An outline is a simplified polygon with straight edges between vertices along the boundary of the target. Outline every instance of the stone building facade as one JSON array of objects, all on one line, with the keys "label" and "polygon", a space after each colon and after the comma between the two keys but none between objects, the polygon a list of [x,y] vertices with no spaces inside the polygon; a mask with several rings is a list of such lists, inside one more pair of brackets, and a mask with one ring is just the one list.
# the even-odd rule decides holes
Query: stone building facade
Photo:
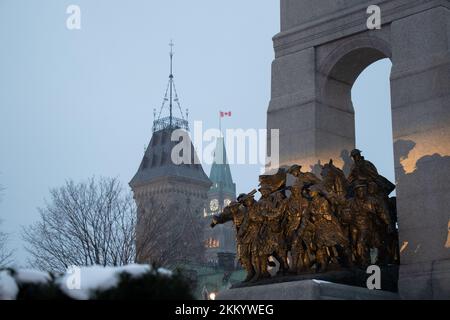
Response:
[{"label": "stone building facade", "polygon": [[[180,263],[199,262],[203,261],[204,247],[202,232],[204,227],[202,213],[206,205],[207,197],[211,184],[201,165],[194,163],[195,151],[190,141],[192,153],[191,163],[185,164],[175,164],[171,158],[171,152],[178,141],[171,141],[172,132],[178,128],[167,127],[154,132],[137,172],[130,183],[136,203],[138,215],[137,222],[137,261],[144,263],[159,262],[169,266],[175,265]],[[189,139],[187,132],[184,138]]]}]

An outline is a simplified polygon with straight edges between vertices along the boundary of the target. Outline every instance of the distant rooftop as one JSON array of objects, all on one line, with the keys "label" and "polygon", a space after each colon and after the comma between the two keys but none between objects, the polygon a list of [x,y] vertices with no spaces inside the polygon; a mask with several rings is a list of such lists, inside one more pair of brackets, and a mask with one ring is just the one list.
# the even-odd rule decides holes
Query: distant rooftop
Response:
[{"label": "distant rooftop", "polygon": [[158,181],[160,179],[175,178],[211,186],[211,183],[200,164],[196,160],[197,156],[193,146],[191,143],[191,163],[187,164],[174,164],[171,158],[172,150],[179,141],[172,141],[171,136],[174,129],[166,128],[161,130],[154,132],[137,172],[130,182],[130,186],[134,187]]}]

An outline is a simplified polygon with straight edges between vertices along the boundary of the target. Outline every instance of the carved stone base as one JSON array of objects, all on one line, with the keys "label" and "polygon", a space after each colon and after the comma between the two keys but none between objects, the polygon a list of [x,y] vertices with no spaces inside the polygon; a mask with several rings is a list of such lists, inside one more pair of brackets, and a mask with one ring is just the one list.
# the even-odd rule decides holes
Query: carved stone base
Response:
[{"label": "carved stone base", "polygon": [[323,280],[303,280],[270,284],[228,289],[218,293],[217,300],[396,300],[400,297],[395,293],[379,290],[371,290],[364,288],[322,281]]},{"label": "carved stone base", "polygon": [[[291,282],[296,282],[306,280],[319,280],[339,284],[343,284],[351,286],[367,288],[367,279],[370,275],[364,270],[356,268],[330,271],[323,273],[312,273],[297,275],[276,276],[271,278],[259,280],[258,282],[254,283],[248,282],[235,284],[232,288],[245,288],[271,284]],[[381,289],[385,291],[397,292],[398,272],[398,266],[394,265],[390,266],[381,267]]]}]

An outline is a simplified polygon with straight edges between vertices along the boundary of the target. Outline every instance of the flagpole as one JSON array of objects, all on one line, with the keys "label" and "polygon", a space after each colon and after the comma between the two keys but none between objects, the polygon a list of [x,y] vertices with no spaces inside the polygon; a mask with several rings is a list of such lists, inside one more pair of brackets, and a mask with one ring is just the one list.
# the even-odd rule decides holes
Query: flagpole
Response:
[{"label": "flagpole", "polygon": [[220,113],[219,114],[219,128],[220,134],[222,137],[221,123],[221,121],[222,117]]}]

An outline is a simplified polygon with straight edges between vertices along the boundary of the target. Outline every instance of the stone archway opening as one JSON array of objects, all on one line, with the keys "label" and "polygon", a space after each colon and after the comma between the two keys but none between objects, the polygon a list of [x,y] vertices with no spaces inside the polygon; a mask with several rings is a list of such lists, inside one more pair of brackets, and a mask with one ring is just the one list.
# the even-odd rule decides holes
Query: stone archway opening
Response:
[{"label": "stone archway opening", "polygon": [[356,148],[362,150],[365,157],[375,164],[381,174],[393,182],[395,181],[395,174],[393,144],[392,117],[390,91],[390,76],[392,64],[388,58],[376,61],[366,68],[358,77],[351,90],[352,101],[355,114],[355,126]]},{"label": "stone archway opening", "polygon": [[380,50],[369,47],[363,47],[346,52],[346,48],[342,48],[343,53],[338,51],[342,50],[336,50],[337,52],[333,52],[327,64],[325,64],[323,72],[325,73],[326,81],[324,88],[324,99],[326,104],[333,106],[345,111],[353,112],[351,97],[351,89],[357,79],[363,71],[373,63],[380,60],[388,58],[390,53],[385,53]]},{"label": "stone archway opening", "polygon": [[[331,143],[324,144],[324,149],[318,152],[319,158],[326,162],[326,155],[334,154],[335,162],[348,174],[351,164],[350,151],[356,147],[364,151],[364,154],[382,168],[380,173],[395,182],[393,153],[392,126],[390,103],[390,87],[389,83],[391,63],[389,59],[391,55],[389,46],[383,41],[377,41],[358,38],[357,42],[343,45],[334,50],[328,55],[319,69],[320,75],[318,88],[322,88],[320,95],[322,107],[328,114],[332,114],[337,120],[333,132],[337,139]],[[383,82],[370,76],[379,65],[384,66]],[[370,118],[371,114],[383,122],[379,124],[379,130]],[[379,103],[383,104],[383,108],[376,107]],[[386,154],[390,162],[386,164]],[[383,102],[378,99],[384,97]]]}]

